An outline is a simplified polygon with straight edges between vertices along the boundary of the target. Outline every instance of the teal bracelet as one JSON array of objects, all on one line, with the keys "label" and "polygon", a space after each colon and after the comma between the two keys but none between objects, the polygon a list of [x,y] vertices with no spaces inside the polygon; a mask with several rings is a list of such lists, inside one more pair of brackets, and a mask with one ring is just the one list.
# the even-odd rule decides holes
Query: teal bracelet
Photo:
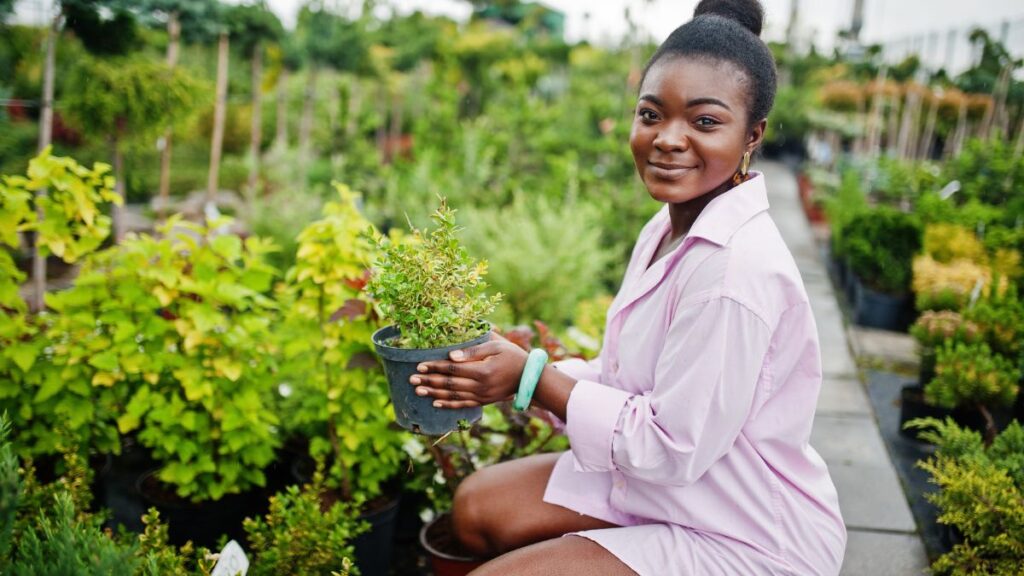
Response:
[{"label": "teal bracelet", "polygon": [[513,405],[516,410],[522,411],[528,408],[542,372],[548,360],[548,355],[545,350],[538,348],[534,348],[530,352],[526,361],[520,381],[517,394],[515,396]]}]

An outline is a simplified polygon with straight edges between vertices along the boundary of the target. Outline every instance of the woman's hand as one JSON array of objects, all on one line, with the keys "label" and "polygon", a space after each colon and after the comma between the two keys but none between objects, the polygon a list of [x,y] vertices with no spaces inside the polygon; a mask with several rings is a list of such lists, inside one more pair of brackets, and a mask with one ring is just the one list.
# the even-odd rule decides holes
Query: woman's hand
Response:
[{"label": "woman's hand", "polygon": [[418,366],[418,373],[410,378],[411,385],[417,386],[416,393],[421,396],[429,396],[435,399],[433,403],[435,407],[454,409],[480,406],[508,399],[516,393],[528,353],[518,346],[492,332],[491,340],[482,344],[450,353],[450,360],[422,362]]}]

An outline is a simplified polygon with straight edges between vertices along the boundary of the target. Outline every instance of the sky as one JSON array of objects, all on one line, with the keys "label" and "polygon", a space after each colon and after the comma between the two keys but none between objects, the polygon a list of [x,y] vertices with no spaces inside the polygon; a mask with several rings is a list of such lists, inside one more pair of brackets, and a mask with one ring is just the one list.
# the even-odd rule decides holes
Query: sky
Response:
[{"label": "sky", "polygon": [[[862,40],[886,44],[888,53],[897,58],[914,48],[937,65],[951,63],[953,68],[967,67],[972,55],[965,36],[972,27],[981,25],[999,38],[1005,21],[1007,45],[1017,56],[1024,57],[1024,3],[1020,0],[865,0]],[[613,42],[628,32],[625,10],[629,9],[642,32],[657,41],[664,39],[673,29],[690,18],[697,0],[542,0],[546,4],[566,13],[566,34],[569,40],[589,39],[594,42]],[[829,50],[834,44],[837,31],[848,26],[851,19],[854,0],[797,0],[800,8],[798,38],[805,47],[813,40],[816,45]],[[403,13],[418,9],[428,13],[443,14],[462,20],[470,14],[469,2],[458,0],[381,0]],[[762,0],[766,13],[766,25],[763,37],[767,40],[782,39],[785,35],[792,0]],[[51,0],[19,0],[18,17],[25,20],[36,20],[46,12]],[[294,22],[297,11],[304,0],[267,0],[287,25]],[[360,6],[361,0],[324,0],[339,6]],[[947,43],[952,39],[953,49],[947,51]]]}]

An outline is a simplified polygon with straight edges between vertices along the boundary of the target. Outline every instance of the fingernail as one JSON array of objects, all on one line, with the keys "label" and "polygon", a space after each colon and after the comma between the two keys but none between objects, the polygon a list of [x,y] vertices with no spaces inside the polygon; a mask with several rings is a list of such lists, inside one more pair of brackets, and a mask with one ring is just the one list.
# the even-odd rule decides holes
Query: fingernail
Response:
[{"label": "fingernail", "polygon": [[426,372],[428,368],[427,367],[426,365],[422,364],[421,364],[417,366],[417,370],[420,372]]},{"label": "fingernail", "polygon": [[459,360],[463,358],[463,352],[458,350],[451,352],[451,358],[455,360]]},{"label": "fingernail", "polygon": [[428,392],[425,388],[417,388],[416,390],[416,394],[420,396],[426,396]]},{"label": "fingernail", "polygon": [[433,403],[433,407],[437,408],[441,408],[442,407],[442,403],[440,401],[436,401]]},{"label": "fingernail", "polygon": [[421,382],[421,378],[417,376],[412,376],[410,379],[411,384],[418,384]]}]

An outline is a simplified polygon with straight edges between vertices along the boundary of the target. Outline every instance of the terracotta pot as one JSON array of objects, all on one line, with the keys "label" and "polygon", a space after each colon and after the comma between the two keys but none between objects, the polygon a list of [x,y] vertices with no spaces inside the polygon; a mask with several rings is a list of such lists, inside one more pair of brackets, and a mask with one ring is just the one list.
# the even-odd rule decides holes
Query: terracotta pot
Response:
[{"label": "terracotta pot", "polygon": [[468,556],[454,538],[450,514],[444,513],[425,525],[420,532],[420,545],[431,555],[431,562],[434,576],[465,576],[485,562]]}]

